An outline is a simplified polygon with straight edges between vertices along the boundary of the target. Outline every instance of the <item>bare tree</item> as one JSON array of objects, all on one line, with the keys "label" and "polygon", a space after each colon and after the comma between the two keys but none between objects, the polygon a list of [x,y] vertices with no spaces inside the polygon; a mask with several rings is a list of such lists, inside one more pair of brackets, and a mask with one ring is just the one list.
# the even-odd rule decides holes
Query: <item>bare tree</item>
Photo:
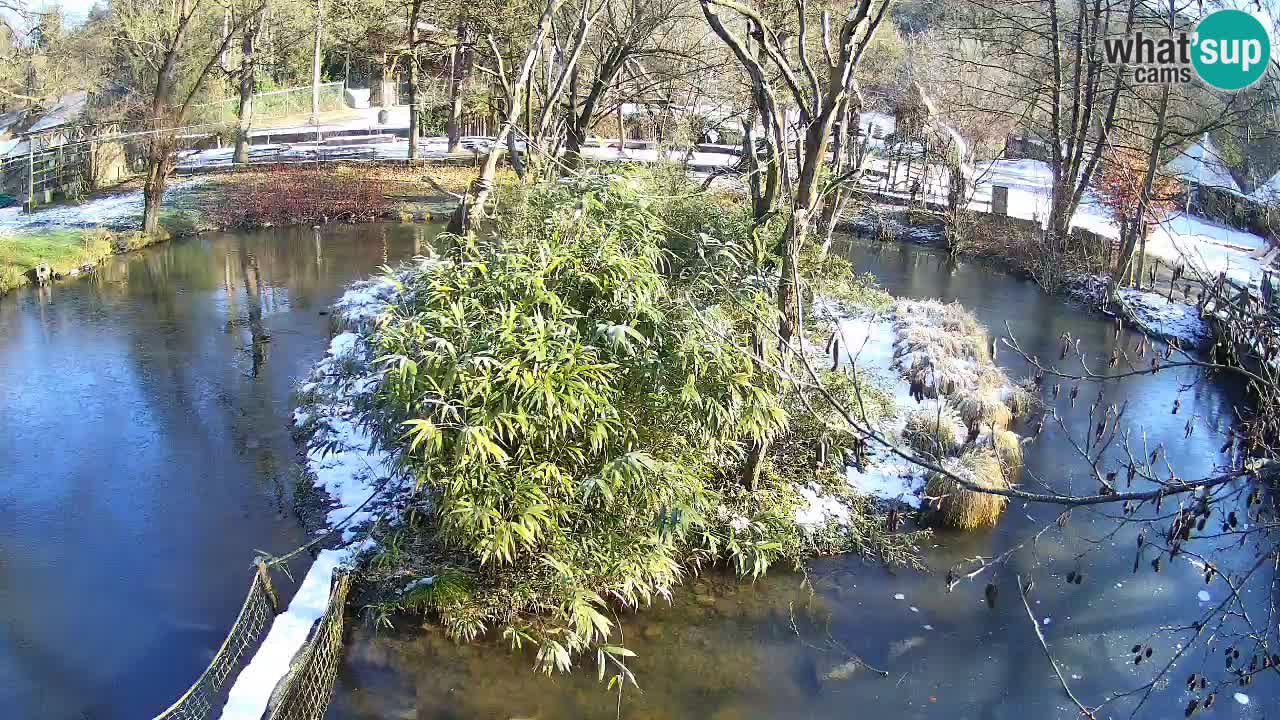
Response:
[{"label": "bare tree", "polygon": [[419,83],[420,77],[417,49],[419,44],[419,26],[423,0],[411,0],[408,15],[408,39],[407,37],[410,94],[409,111],[409,135],[408,158],[411,161],[418,159],[421,132]]},{"label": "bare tree", "polygon": [[[466,194],[460,201],[449,223],[449,231],[459,235],[465,235],[471,232],[491,192],[499,160],[504,150],[504,145],[518,118],[516,112],[511,112],[499,128],[478,175],[472,182]],[[522,61],[515,76],[509,74],[500,55],[495,57],[496,72],[508,98],[508,107],[516,108],[521,106],[541,46],[551,24],[551,19],[561,0],[547,0],[544,9],[533,31]]]},{"label": "bare tree", "polygon": [[947,27],[958,39],[952,59],[959,70],[988,75],[993,71],[1004,77],[998,89],[988,93],[986,107],[973,108],[976,113],[1001,113],[1017,119],[1045,141],[1052,179],[1050,205],[1043,245],[1048,267],[1055,268],[1066,243],[1071,220],[1092,180],[1116,122],[1118,105],[1125,90],[1125,68],[1107,63],[1102,40],[1110,34],[1129,34],[1135,26],[1139,0],[1079,0],[1075,2],[1031,0],[992,1],[966,0],[949,9]]},{"label": "bare tree", "polygon": [[240,14],[219,42],[197,45],[200,32],[222,24],[221,7],[205,0],[177,0],[171,3],[160,0],[122,0],[111,5],[118,40],[126,53],[135,62],[149,97],[143,113],[148,132],[144,197],[143,232],[150,234],[158,233],[161,203],[168,177],[176,162],[176,129],[185,122],[194,101],[212,70],[243,25],[259,12],[265,0],[257,0]]},{"label": "bare tree", "polygon": [[241,60],[237,78],[238,94],[237,128],[232,162],[239,164],[249,163],[249,135],[253,120],[253,102],[256,89],[256,77],[258,66],[257,44],[265,24],[266,2],[245,22],[241,37]]},{"label": "bare tree", "polygon": [[449,52],[449,88],[446,130],[448,141],[448,152],[455,153],[461,151],[461,142],[463,103],[472,66],[474,49],[472,37],[473,33],[467,16],[464,12],[457,20],[455,41]]},{"label": "bare tree", "polygon": [[[790,347],[801,322],[798,263],[800,251],[813,224],[815,211],[822,199],[822,185],[832,131],[840,118],[846,122],[859,111],[848,102],[856,87],[856,69],[892,1],[857,0],[851,4],[833,39],[826,31],[832,25],[824,20],[822,44],[827,58],[825,79],[821,81],[810,57],[809,36],[810,9],[805,0],[795,0],[796,46],[793,56],[786,44],[787,36],[774,30],[758,11],[731,0],[700,0],[703,13],[713,31],[731,50],[750,77],[757,114],[766,121],[768,162],[775,164],[790,195],[790,212],[778,247],[781,263],[777,292],[779,319],[777,336],[783,349]],[[770,72],[779,73],[789,98],[798,111],[802,138],[798,155],[796,180],[790,178],[781,107]],[[744,474],[748,485],[755,485],[766,449],[763,443],[755,443]],[[746,24],[754,49],[719,16],[721,11],[730,12]]]},{"label": "bare tree", "polygon": [[321,74],[322,44],[324,33],[324,17],[323,0],[316,0],[315,4],[314,37],[312,65],[312,90],[311,121],[314,125],[319,123],[320,89]]},{"label": "bare tree", "polygon": [[[781,316],[779,334],[782,344],[789,344],[800,319],[796,288],[796,261],[814,221],[814,212],[822,198],[821,188],[832,132],[839,117],[846,121],[857,112],[849,98],[857,99],[855,69],[892,2],[854,1],[834,37],[824,36],[823,45],[827,50],[826,78],[821,81],[808,54],[809,10],[806,0],[796,0],[797,36],[794,63],[784,42],[787,37],[773,30],[759,12],[731,0],[700,0],[704,14],[713,30],[730,48],[751,77],[758,115],[770,118],[773,162],[779,162],[784,187],[790,189],[790,215],[779,246],[782,263],[777,302]],[[792,103],[798,109],[803,136],[795,181],[790,182],[780,106],[767,68],[778,71]],[[758,53],[749,52],[746,39],[731,30],[719,16],[720,8],[734,13],[747,22],[752,39],[758,44]]]},{"label": "bare tree", "polygon": [[[682,3],[677,0],[660,0],[649,2],[638,0],[606,0],[602,3],[603,21],[596,25],[595,40],[587,44],[592,64],[578,63],[569,75],[568,104],[563,169],[570,172],[579,166],[581,149],[589,131],[596,121],[608,113],[606,98],[610,91],[619,90],[624,69],[643,58],[669,53],[687,57],[686,53],[670,45],[677,41],[676,29],[681,22],[690,20],[679,11]],[[586,72],[591,73],[588,80],[582,78]]]}]

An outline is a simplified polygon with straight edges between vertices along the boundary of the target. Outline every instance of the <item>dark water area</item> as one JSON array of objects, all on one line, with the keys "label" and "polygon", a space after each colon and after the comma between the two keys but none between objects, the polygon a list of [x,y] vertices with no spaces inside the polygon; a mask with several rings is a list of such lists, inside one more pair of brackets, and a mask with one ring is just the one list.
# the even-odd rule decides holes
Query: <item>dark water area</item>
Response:
[{"label": "dark water area", "polygon": [[[376,631],[358,622],[352,630],[330,718],[446,720],[492,718],[705,718],[717,720],[880,718],[1014,719],[1079,717],[1078,709],[1066,698],[1031,626],[1037,622],[1074,692],[1088,705],[1144,685],[1194,633],[1161,630],[1199,620],[1229,592],[1220,579],[1206,586],[1200,570],[1181,556],[1154,573],[1146,552],[1135,575],[1136,527],[1117,528],[1118,508],[1073,511],[1064,529],[1054,524],[1060,508],[1013,502],[995,530],[936,534],[925,552],[926,572],[891,571],[851,556],[816,560],[801,574],[781,571],[752,584],[713,571],[678,592],[672,602],[620,616],[622,643],[638,654],[629,663],[641,685],[618,694],[596,680],[595,658],[582,658],[579,673],[548,678],[533,673],[530,655],[510,652],[500,641],[461,647],[408,619],[393,631]],[[1025,349],[1048,361],[1057,360],[1060,334],[1068,331],[1103,368],[1117,342],[1132,350],[1141,336],[1124,331],[1117,340],[1113,322],[1044,294],[1033,284],[977,264],[949,265],[943,253],[917,245],[881,245],[852,240],[845,253],[896,296],[960,301],[997,335],[1011,331]],[[1139,448],[1161,445],[1182,478],[1210,472],[1226,460],[1219,452],[1240,389],[1219,383],[1191,383],[1192,371],[1168,371],[1108,386],[1102,404],[1129,402],[1125,422]],[[1190,697],[1182,683],[1191,672],[1207,671],[1211,683],[1223,682],[1212,714],[1217,717],[1266,717],[1276,701],[1274,682],[1269,677],[1239,689],[1223,671],[1221,644],[1207,650],[1201,642],[1178,663],[1167,686],[1155,687],[1138,717],[1180,718]],[[1093,493],[1098,487],[1067,434],[1051,423],[1040,438],[1025,448],[1024,488]],[[1084,387],[1073,410],[1066,385],[1057,401],[1047,397],[1081,445],[1098,387]],[[945,591],[946,569],[967,560],[1005,556],[1010,561]],[[1187,549],[1208,554],[1226,572],[1253,565],[1249,552],[1219,552],[1206,541],[1194,541]],[[1106,704],[1099,717],[1128,717],[1144,692]],[[1014,379],[1028,376],[1026,364],[1005,348],[996,359]],[[1265,617],[1270,571],[1245,601]],[[1034,578],[1029,617],[1018,595],[1018,578]],[[1135,666],[1131,647],[1151,644],[1153,658]],[[983,590],[990,580],[999,588],[995,609],[988,609]],[[1195,416],[1196,432],[1185,439],[1184,423]],[[1084,572],[1082,584],[1065,582],[1071,572]],[[1236,691],[1247,693],[1247,706],[1233,699]],[[1182,400],[1179,415],[1170,413],[1174,399]]]},{"label": "dark water area", "polygon": [[[244,599],[255,549],[282,554],[307,540],[290,505],[299,459],[289,423],[293,387],[328,346],[329,318],[322,314],[349,283],[421,250],[435,231],[425,226],[370,225],[272,230],[247,234],[219,234],[178,241],[113,259],[88,276],[42,289],[23,289],[0,300],[0,563],[0,718],[52,720],[90,718],[146,719],[161,711],[194,681],[220,646]],[[280,574],[277,585],[286,603],[295,588]],[[305,572],[305,561],[293,567],[295,578]]]}]

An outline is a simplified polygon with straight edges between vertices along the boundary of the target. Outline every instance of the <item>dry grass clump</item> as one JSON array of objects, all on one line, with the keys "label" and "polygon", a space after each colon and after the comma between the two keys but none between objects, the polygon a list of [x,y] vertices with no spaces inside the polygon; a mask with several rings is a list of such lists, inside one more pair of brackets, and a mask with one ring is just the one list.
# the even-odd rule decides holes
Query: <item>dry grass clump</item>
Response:
[{"label": "dry grass clump", "polygon": [[966,431],[956,410],[947,404],[934,408],[923,408],[913,411],[908,417],[903,432],[903,436],[909,446],[917,451],[939,457],[954,455],[960,450],[966,439]]},{"label": "dry grass clump", "polygon": [[1023,460],[1022,439],[1017,434],[1007,430],[997,429],[991,432],[981,434],[976,442],[977,447],[991,450],[997,457],[1006,480],[1011,483],[1016,482],[1023,466]]},{"label": "dry grass clump", "polygon": [[972,431],[976,429],[1007,430],[1013,418],[1013,414],[999,391],[991,388],[982,388],[958,398],[955,403],[966,425]]},{"label": "dry grass clump", "polygon": [[1039,396],[1030,380],[1024,380],[1023,382],[1010,385],[1006,399],[1006,403],[1012,411],[1015,417],[1021,417],[1026,415],[1041,404]]},{"label": "dry grass clump", "polygon": [[[943,526],[954,529],[965,530],[994,526],[1007,505],[1007,499],[998,495],[968,489],[942,473],[931,473],[924,492],[933,514]],[[960,458],[946,461],[945,466],[948,471],[978,486],[1001,490],[1010,488],[1011,484],[1006,480],[999,461],[992,450],[976,449],[964,453]]]},{"label": "dry grass clump", "polygon": [[969,311],[957,303],[946,304],[936,301],[903,301],[898,304],[898,312],[899,322],[904,326],[930,326],[956,339],[963,346],[963,353],[952,353],[985,363],[991,362],[988,334],[985,329]]},{"label": "dry grass clump", "polygon": [[939,303],[935,301],[899,301],[896,306],[894,358],[911,382],[914,392],[925,397],[956,394],[976,386],[985,368],[991,365],[987,336],[974,317],[959,305]]},{"label": "dry grass clump", "polygon": [[970,529],[995,525],[1008,502],[1004,497],[969,489],[951,477],[965,478],[967,483],[996,490],[1007,489],[1020,475],[1023,462],[1021,438],[1009,429],[1015,417],[1031,410],[1037,399],[1028,388],[1014,384],[993,361],[989,336],[973,315],[959,305],[927,301],[900,300],[894,306],[894,365],[909,382],[913,398],[938,398],[942,406],[932,403],[908,413],[902,432],[903,441],[920,454],[940,460],[949,473],[937,472],[928,478],[925,492],[941,526],[957,529]]}]

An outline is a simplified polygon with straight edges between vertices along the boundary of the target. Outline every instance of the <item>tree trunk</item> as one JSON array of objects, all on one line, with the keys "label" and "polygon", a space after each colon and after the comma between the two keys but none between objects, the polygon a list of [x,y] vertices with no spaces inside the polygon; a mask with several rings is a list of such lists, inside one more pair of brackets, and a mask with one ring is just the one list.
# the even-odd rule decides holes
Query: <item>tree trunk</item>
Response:
[{"label": "tree trunk", "polygon": [[[757,191],[753,193],[753,220],[757,227],[765,223],[775,210],[782,183],[782,174],[786,160],[780,141],[780,134],[777,130],[772,113],[763,110],[758,113],[761,124],[761,132],[758,138],[764,145],[763,161],[753,148],[753,159],[756,169]],[[757,139],[753,132],[752,143]]]},{"label": "tree trunk", "polygon": [[168,174],[172,164],[173,142],[172,135],[166,132],[152,135],[148,153],[148,163],[144,187],[144,202],[143,233],[153,237],[161,232],[159,217]]},{"label": "tree trunk", "polygon": [[150,110],[150,125],[153,132],[148,145],[148,158],[144,190],[143,232],[148,235],[156,235],[160,230],[159,217],[167,176],[170,171],[175,144],[173,132],[166,127],[175,88],[176,63],[185,33],[181,31],[175,36],[173,43],[166,51],[156,76],[156,83]]},{"label": "tree trunk", "polygon": [[770,444],[767,439],[752,439],[743,475],[743,481],[748,490],[754,491],[758,488],[759,480]]},{"label": "tree trunk", "polygon": [[586,140],[586,129],[580,126],[575,115],[567,125],[564,146],[564,153],[562,163],[562,174],[576,171],[581,165],[581,150]]},{"label": "tree trunk", "polygon": [[321,68],[321,49],[323,29],[323,0],[316,0],[315,12],[316,10],[313,53],[313,71],[311,121],[315,124],[319,124],[319,103]]},{"label": "tree trunk", "polygon": [[[1147,165],[1139,192],[1138,203],[1135,216],[1122,237],[1120,265],[1108,284],[1108,302],[1115,302],[1118,297],[1118,280],[1127,274],[1140,239],[1145,254],[1145,243],[1151,193],[1155,176],[1159,166],[1160,152],[1163,146],[1168,115],[1170,91],[1169,83],[1163,87],[1152,140],[1148,150]],[[1136,278],[1138,284],[1141,285],[1141,278],[1143,255],[1139,255]]]},{"label": "tree trunk", "polygon": [[756,146],[754,127],[755,122],[753,110],[741,121],[742,133],[742,147],[741,152],[744,159],[747,176],[747,185],[752,204],[753,219],[757,225],[761,223],[763,212],[762,208],[763,194],[761,179],[761,168]]},{"label": "tree trunk", "polygon": [[625,156],[625,144],[627,139],[626,135],[625,122],[623,108],[623,104],[620,97],[617,109],[617,120],[619,135],[619,152],[620,156]]},{"label": "tree trunk", "polygon": [[[860,169],[860,165],[849,162],[851,137],[856,137],[862,104],[862,96],[855,83],[853,90],[844,96],[837,111],[831,152],[832,156],[832,175],[838,177],[852,173],[856,178],[856,171]],[[850,194],[845,188],[845,180],[841,180],[837,186],[821,202],[821,213],[818,225],[824,234],[820,252],[825,255],[831,246],[835,229]]]},{"label": "tree trunk", "polygon": [[260,19],[247,24],[243,32],[242,45],[242,56],[239,81],[239,94],[238,121],[233,158],[235,164],[247,164],[249,160],[249,133],[252,125],[253,111],[253,96],[256,84],[256,61],[255,45],[260,26]]},{"label": "tree trunk", "polygon": [[[466,235],[472,231],[474,224],[490,194],[500,155],[504,144],[518,118],[518,113],[511,111],[497,132],[481,171],[455,209],[448,226],[448,231],[458,235]],[[550,24],[550,19],[559,4],[559,0],[547,0],[533,38],[530,43],[519,74],[513,81],[509,105],[514,109],[522,103],[538,51]]]},{"label": "tree trunk", "polygon": [[408,157],[409,161],[414,161],[419,157],[420,123],[419,90],[419,70],[417,58],[418,26],[422,0],[413,0],[410,11],[408,33],[409,57],[409,136]]},{"label": "tree trunk", "polygon": [[[1143,275],[1145,271],[1145,250],[1149,227],[1147,223],[1144,221],[1139,223],[1139,238],[1136,250],[1136,263],[1135,276],[1138,281],[1138,289],[1141,290],[1141,284],[1143,280]],[[1154,278],[1150,288],[1154,290],[1155,285]]]},{"label": "tree trunk", "polygon": [[510,132],[507,137],[507,149],[509,161],[518,178],[522,181],[526,178],[528,171],[526,163],[526,157],[529,151],[527,143],[525,152],[521,153],[517,145],[516,133]]},{"label": "tree trunk", "polygon": [[948,188],[948,209],[953,215],[959,211],[965,208],[968,195],[968,179],[964,172],[964,162],[962,158],[947,164]]},{"label": "tree trunk", "polygon": [[626,47],[620,45],[614,47],[598,68],[587,94],[583,97],[581,107],[577,103],[577,70],[575,69],[570,88],[570,116],[566,138],[564,162],[566,170],[576,170],[581,164],[581,152],[597,108],[604,100],[608,90],[620,72],[630,52]]},{"label": "tree trunk", "polygon": [[447,121],[448,153],[456,153],[461,151],[461,144],[463,103],[470,56],[469,43],[469,33],[464,21],[459,21],[456,33],[456,44],[451,53],[451,72],[449,90],[449,109]]},{"label": "tree trunk", "polygon": [[780,314],[778,332],[784,357],[800,323],[800,312],[798,300],[797,269],[799,251],[808,234],[810,222],[810,212],[797,204],[783,234],[781,245],[781,268],[777,296],[777,307]]},{"label": "tree trunk", "polygon": [[396,61],[388,58],[384,53],[378,71],[376,94],[371,94],[371,104],[375,104],[385,108],[389,108],[398,104],[398,97],[396,77]]}]

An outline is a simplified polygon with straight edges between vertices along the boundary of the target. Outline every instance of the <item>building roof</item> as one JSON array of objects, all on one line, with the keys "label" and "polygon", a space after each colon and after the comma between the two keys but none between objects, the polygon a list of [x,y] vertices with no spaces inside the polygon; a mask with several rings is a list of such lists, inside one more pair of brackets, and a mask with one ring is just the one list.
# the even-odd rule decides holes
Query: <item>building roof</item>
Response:
[{"label": "building roof", "polygon": [[69,93],[62,96],[27,129],[28,133],[40,132],[78,121],[84,112],[88,97],[87,91],[82,90]]},{"label": "building roof", "polygon": [[1188,182],[1207,187],[1222,189],[1238,194],[1242,194],[1215,144],[1206,132],[1199,141],[1186,148],[1165,167],[1166,171]]},{"label": "building roof", "polygon": [[1279,171],[1266,182],[1259,185],[1248,197],[1253,200],[1260,203],[1267,204],[1280,202],[1280,173]]}]

